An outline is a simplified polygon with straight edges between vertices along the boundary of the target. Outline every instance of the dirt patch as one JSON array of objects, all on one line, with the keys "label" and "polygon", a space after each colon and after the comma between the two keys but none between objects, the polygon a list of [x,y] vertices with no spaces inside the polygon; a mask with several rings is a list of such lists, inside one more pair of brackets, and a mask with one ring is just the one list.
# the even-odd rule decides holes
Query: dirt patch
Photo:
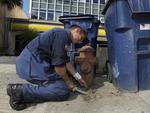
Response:
[{"label": "dirt patch", "polygon": [[121,91],[117,90],[118,91],[111,92],[112,95],[117,96],[122,96],[123,93]]},{"label": "dirt patch", "polygon": [[93,82],[90,88],[87,92],[89,94],[85,95],[82,95],[83,100],[89,103],[90,102],[92,102],[102,98],[104,96],[102,94],[98,93],[97,88],[98,90],[98,88],[103,86],[101,82],[99,82],[99,81],[96,77],[93,81]]},{"label": "dirt patch", "polygon": [[[114,88],[108,89],[110,88],[106,89],[103,89],[104,83],[105,83],[106,79],[104,77],[102,82],[101,78],[102,79],[103,78],[98,77],[97,76],[94,80],[92,86],[91,84],[91,88],[86,92],[89,94],[85,95],[82,95],[83,100],[89,103],[92,102],[96,101],[103,98],[103,97],[110,96],[114,97],[118,96],[122,96],[123,94],[121,91],[117,90],[115,89],[117,88],[112,87]],[[106,84],[109,85],[113,85],[109,83],[106,83],[105,86]]]},{"label": "dirt patch", "polygon": [[97,90],[93,90],[91,89],[89,90],[87,95],[82,95],[83,100],[89,103],[90,102],[92,102],[102,98],[103,96],[99,93],[95,91]]}]

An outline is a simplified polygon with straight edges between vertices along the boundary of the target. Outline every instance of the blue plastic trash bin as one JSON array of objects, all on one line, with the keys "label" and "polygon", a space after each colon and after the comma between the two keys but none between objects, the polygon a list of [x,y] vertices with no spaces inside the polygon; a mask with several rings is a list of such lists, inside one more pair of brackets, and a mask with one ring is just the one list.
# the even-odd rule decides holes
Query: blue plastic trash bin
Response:
[{"label": "blue plastic trash bin", "polygon": [[140,90],[145,90],[150,89],[150,0],[143,0],[145,1],[139,0],[108,0],[103,11],[103,13],[105,16],[105,27],[107,35],[108,42],[109,56],[110,65],[112,70],[112,75],[114,85],[121,90],[136,92]]}]

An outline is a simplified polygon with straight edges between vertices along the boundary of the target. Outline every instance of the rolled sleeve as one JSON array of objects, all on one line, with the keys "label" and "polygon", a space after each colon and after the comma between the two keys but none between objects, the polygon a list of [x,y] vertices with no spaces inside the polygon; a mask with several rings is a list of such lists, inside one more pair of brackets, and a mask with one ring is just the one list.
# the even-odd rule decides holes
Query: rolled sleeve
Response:
[{"label": "rolled sleeve", "polygon": [[59,58],[53,58],[52,61],[52,65],[55,66],[64,66],[65,64],[64,60]]}]

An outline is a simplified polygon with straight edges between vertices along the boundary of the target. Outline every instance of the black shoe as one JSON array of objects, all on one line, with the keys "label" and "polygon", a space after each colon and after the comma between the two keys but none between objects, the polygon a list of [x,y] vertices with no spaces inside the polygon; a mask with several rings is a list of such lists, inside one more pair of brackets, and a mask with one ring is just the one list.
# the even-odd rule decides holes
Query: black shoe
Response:
[{"label": "black shoe", "polygon": [[10,99],[9,103],[12,108],[13,109],[18,111],[21,110],[25,109],[27,106],[23,101],[24,99],[23,100],[22,88],[22,84],[8,84],[7,87],[7,93],[10,97]]}]

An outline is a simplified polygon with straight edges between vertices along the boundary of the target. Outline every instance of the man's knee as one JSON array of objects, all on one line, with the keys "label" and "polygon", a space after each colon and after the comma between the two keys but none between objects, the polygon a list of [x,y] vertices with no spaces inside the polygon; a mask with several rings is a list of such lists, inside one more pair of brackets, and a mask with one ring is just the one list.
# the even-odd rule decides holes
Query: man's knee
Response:
[{"label": "man's knee", "polygon": [[64,101],[68,99],[70,96],[70,92],[69,91],[65,93],[64,94],[59,96],[60,101]]},{"label": "man's knee", "polygon": [[54,98],[53,99],[57,101],[64,101],[68,99],[70,95],[70,93],[69,89],[65,89],[57,88],[59,89],[55,89],[52,91],[53,93]]},{"label": "man's knee", "polygon": [[50,84],[47,88],[48,92],[47,93],[49,94],[46,94],[50,96],[48,96],[50,100],[51,100],[51,99],[55,101],[55,100],[58,101],[64,101],[68,99],[70,95],[70,92],[68,88],[63,81],[57,81],[56,83],[52,84]]}]

